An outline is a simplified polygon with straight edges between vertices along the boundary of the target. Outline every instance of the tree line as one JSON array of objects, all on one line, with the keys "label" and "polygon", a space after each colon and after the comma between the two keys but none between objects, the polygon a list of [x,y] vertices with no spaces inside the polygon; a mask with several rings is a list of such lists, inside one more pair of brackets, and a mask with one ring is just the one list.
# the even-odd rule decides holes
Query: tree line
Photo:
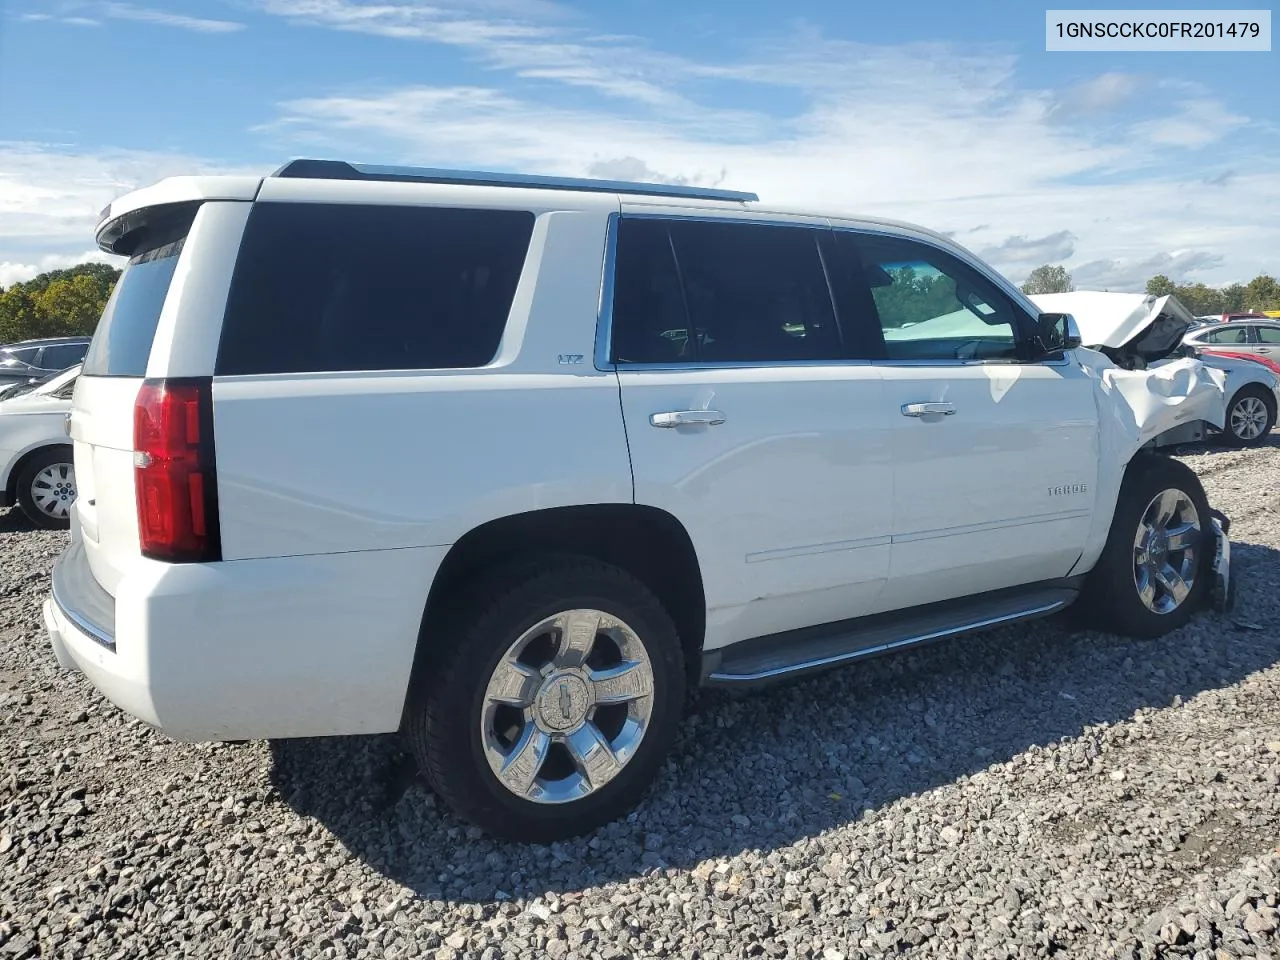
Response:
[{"label": "tree line", "polygon": [[[1162,273],[1149,279],[1145,286],[1145,293],[1157,296],[1174,295],[1196,316],[1238,312],[1256,312],[1280,310],[1280,284],[1274,276],[1259,274],[1246,284],[1236,283],[1221,287],[1212,287],[1202,283],[1176,283]],[[1033,270],[1022,286],[1023,293],[1040,294],[1070,292],[1075,290],[1071,274],[1061,265],[1045,264]]]},{"label": "tree line", "polygon": [[28,281],[15,283],[6,289],[0,289],[0,344],[29,339],[59,336],[87,336],[93,333],[121,271],[107,264],[85,263],[69,268],[45,272]]}]

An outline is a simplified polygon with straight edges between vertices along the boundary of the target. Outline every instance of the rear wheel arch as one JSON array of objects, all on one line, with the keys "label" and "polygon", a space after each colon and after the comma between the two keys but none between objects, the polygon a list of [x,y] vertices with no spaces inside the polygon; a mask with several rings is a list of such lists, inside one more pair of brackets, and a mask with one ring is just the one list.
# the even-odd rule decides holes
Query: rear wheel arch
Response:
[{"label": "rear wheel arch", "polygon": [[582,556],[615,566],[639,580],[657,597],[677,627],[691,682],[696,681],[705,630],[706,607],[700,565],[691,538],[682,524],[671,514],[654,507],[625,503],[555,507],[506,516],[478,525],[455,542],[440,565],[429,590],[414,658],[413,672],[417,676],[449,640],[448,620],[470,584],[494,567],[544,557]]}]

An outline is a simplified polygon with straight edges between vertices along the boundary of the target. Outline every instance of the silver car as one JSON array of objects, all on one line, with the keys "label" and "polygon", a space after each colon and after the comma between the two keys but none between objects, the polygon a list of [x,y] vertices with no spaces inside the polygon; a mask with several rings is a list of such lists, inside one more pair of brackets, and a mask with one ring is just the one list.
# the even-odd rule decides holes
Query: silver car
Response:
[{"label": "silver car", "polygon": [[1183,342],[1194,347],[1229,351],[1253,355],[1270,356],[1280,359],[1280,322],[1262,319],[1250,319],[1203,326],[1192,330],[1184,337]]}]

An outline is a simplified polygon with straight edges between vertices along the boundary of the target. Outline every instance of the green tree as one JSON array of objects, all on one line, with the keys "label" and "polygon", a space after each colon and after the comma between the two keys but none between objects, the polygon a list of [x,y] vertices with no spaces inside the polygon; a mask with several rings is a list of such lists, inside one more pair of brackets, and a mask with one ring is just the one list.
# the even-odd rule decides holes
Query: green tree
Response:
[{"label": "green tree", "polygon": [[1176,286],[1170,278],[1162,274],[1153,277],[1147,281],[1145,290],[1148,295],[1157,296],[1166,296],[1175,292]]},{"label": "green tree", "polygon": [[105,306],[109,291],[94,277],[82,274],[68,279],[55,280],[35,297],[37,306],[51,332],[44,335],[91,335]]},{"label": "green tree", "polygon": [[1266,274],[1259,274],[1245,286],[1245,309],[1256,311],[1280,309],[1280,285],[1274,277]]},{"label": "green tree", "polygon": [[39,337],[92,334],[120,274],[119,270],[107,264],[85,263],[66,269],[48,271],[24,283],[16,283],[0,293],[0,343]]},{"label": "green tree", "polygon": [[1221,290],[1206,286],[1203,282],[1193,284],[1179,284],[1173,291],[1179,300],[1194,314],[1199,316],[1220,313],[1224,312],[1224,298]]},{"label": "green tree", "polygon": [[1240,312],[1246,309],[1247,288],[1243,284],[1235,283],[1222,289],[1222,300],[1223,312]]},{"label": "green tree", "polygon": [[1033,269],[1020,289],[1025,293],[1029,295],[1071,292],[1074,288],[1071,276],[1064,266],[1046,264]]},{"label": "green tree", "polygon": [[0,295],[0,343],[8,343],[40,335],[34,332],[39,329],[41,320],[35,300],[23,288],[21,284],[16,284]]}]

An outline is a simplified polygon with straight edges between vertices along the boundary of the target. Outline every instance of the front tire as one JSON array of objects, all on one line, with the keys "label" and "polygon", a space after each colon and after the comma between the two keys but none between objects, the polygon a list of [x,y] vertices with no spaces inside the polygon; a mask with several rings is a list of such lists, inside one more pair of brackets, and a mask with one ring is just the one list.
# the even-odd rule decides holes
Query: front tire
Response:
[{"label": "front tire", "polygon": [[1156,638],[1186,624],[1197,609],[1204,605],[1210,579],[1213,529],[1206,495],[1196,474],[1181,462],[1164,457],[1144,457],[1131,464],[1122,485],[1107,542],[1095,568],[1089,573],[1078,610],[1102,629],[1137,638]]},{"label": "front tire", "polygon": [[447,635],[423,638],[437,654],[425,657],[413,684],[404,724],[410,746],[428,782],[455,813],[494,836],[526,842],[551,842],[584,833],[630,812],[654,779],[674,739],[684,703],[685,671],[680,641],[670,617],[646,586],[622,570],[590,559],[548,558],[497,572],[467,592],[480,601],[466,604],[457,616],[439,619],[435,626]]},{"label": "front tire", "polygon": [[25,462],[17,478],[17,501],[25,516],[35,525],[48,529],[68,529],[70,524],[69,513],[76,496],[75,470],[70,448],[55,447],[38,451]]},{"label": "front tire", "polygon": [[1258,446],[1266,442],[1276,421],[1277,411],[1274,397],[1269,390],[1253,383],[1242,387],[1232,398],[1228,406],[1224,427],[1224,436],[1232,446],[1247,447]]}]

